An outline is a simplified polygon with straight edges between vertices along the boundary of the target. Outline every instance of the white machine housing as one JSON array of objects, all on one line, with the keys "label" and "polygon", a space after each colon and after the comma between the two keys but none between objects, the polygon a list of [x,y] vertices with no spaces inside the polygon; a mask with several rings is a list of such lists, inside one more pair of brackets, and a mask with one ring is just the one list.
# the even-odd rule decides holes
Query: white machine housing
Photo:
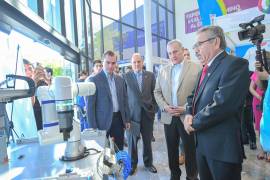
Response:
[{"label": "white machine housing", "polygon": [[86,96],[93,95],[96,90],[95,84],[91,82],[73,83],[69,77],[61,76],[54,78],[52,86],[40,86],[37,90],[37,96],[39,101],[41,105],[42,113],[43,125],[43,129],[38,131],[38,135],[39,141],[41,145],[59,143],[67,140],[67,147],[66,145],[65,155],[68,160],[76,158],[84,153],[84,148],[81,144],[80,129],[80,124],[79,120],[75,118],[74,113],[74,97],[78,96]]}]

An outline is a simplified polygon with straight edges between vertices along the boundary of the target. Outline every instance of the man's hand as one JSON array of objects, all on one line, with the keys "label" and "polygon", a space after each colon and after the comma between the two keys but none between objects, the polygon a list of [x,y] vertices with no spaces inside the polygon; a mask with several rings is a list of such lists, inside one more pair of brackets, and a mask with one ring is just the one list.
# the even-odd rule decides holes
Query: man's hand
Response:
[{"label": "man's hand", "polygon": [[130,123],[125,123],[125,126],[126,130],[130,129]]},{"label": "man's hand", "polygon": [[185,111],[185,110],[184,106],[171,106],[167,105],[169,106],[165,106],[165,108],[164,108],[166,112],[173,116],[180,116],[181,113],[182,115]]},{"label": "man's hand", "polygon": [[191,115],[186,115],[184,121],[184,127],[187,133],[189,134],[194,131],[196,130],[191,126],[193,122],[193,116]]}]

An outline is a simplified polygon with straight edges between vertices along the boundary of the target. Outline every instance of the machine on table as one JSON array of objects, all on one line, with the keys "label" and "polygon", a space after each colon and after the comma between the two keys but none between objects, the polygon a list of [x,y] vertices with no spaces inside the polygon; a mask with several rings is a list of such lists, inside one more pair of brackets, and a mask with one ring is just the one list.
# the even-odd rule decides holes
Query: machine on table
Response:
[{"label": "machine on table", "polygon": [[[43,130],[38,131],[38,134],[40,145],[36,144],[31,144],[19,146],[12,148],[9,157],[13,160],[4,166],[0,166],[0,174],[7,174],[12,172],[14,168],[23,167],[25,168],[17,178],[39,178],[46,179],[50,177],[54,179],[79,178],[85,178],[102,179],[104,175],[108,175],[112,174],[119,175],[124,165],[122,162],[118,161],[112,148],[114,146],[108,146],[103,149],[105,142],[106,133],[96,130],[87,130],[82,133],[83,142],[81,141],[80,122],[74,117],[74,110],[76,106],[73,101],[74,97],[78,95],[83,96],[91,95],[95,93],[95,86],[92,82],[82,83],[73,83],[69,77],[55,77],[52,86],[42,86],[38,88],[36,94],[41,105],[43,124]],[[17,94],[13,96],[11,92],[5,99],[13,97],[17,99],[22,97]],[[34,96],[32,91],[31,95],[28,91],[27,97]],[[63,155],[60,159],[63,161],[58,161],[59,155]],[[29,90],[33,91],[33,88],[29,86]],[[64,156],[63,153],[63,149],[65,149]],[[98,145],[95,140],[99,141]]]}]

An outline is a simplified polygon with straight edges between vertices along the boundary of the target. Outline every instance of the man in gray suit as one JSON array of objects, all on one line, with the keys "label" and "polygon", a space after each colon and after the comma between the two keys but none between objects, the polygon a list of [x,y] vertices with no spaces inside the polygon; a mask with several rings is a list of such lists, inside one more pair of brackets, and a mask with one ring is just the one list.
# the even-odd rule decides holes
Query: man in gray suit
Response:
[{"label": "man in gray suit", "polygon": [[95,129],[107,130],[107,137],[109,136],[113,138],[115,143],[119,149],[119,150],[123,150],[124,134],[124,128],[129,129],[130,125],[128,117],[129,117],[129,111],[127,101],[127,96],[125,82],[121,77],[113,73],[117,62],[117,58],[115,52],[108,50],[103,55],[103,70],[99,73],[89,79],[90,82],[94,82],[96,86],[96,92],[94,95],[86,97],[87,116],[91,127]]},{"label": "man in gray suit", "polygon": [[155,87],[155,77],[153,73],[148,71],[143,70],[143,61],[139,53],[134,53],[131,60],[132,66],[132,70],[123,76],[125,80],[127,87],[128,101],[130,112],[130,116],[131,124],[130,129],[127,133],[128,139],[128,144],[129,154],[131,155],[132,167],[130,174],[133,175],[137,169],[138,157],[137,144],[140,134],[142,135],[143,147],[143,157],[145,168],[149,171],[153,173],[157,173],[157,169],[153,166],[153,162],[151,142],[153,130],[153,125],[156,107],[157,106],[155,101],[153,92]]},{"label": "man in gray suit", "polygon": [[183,53],[184,53],[182,45],[178,40],[171,40],[167,45],[167,51],[171,62],[166,66],[163,67],[159,72],[154,93],[155,94],[155,98],[162,112],[161,115],[161,120],[164,124],[165,135],[167,146],[169,163],[169,167],[171,171],[171,180],[179,180],[181,175],[181,171],[179,167],[179,140],[181,136],[183,142],[185,155],[185,165],[186,169],[187,179],[197,179],[197,173],[195,153],[195,144],[193,135],[188,135],[185,130],[182,122],[184,119],[186,99],[192,92],[195,86],[201,67],[197,64],[191,61],[185,61]]}]

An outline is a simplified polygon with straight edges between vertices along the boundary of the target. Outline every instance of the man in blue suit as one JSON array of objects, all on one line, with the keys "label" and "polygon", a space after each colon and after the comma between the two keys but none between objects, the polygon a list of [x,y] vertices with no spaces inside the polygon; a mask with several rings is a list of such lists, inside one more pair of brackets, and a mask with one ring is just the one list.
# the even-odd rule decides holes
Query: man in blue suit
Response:
[{"label": "man in blue suit", "polygon": [[109,50],[103,54],[103,70],[99,73],[88,80],[96,84],[96,92],[94,95],[86,97],[87,113],[88,120],[91,127],[95,129],[106,130],[107,132],[107,137],[109,136],[113,138],[115,143],[119,149],[119,150],[123,150],[124,136],[124,130],[125,128],[129,129],[130,125],[128,117],[129,117],[129,112],[127,100],[127,95],[125,83],[123,79],[119,75],[114,74],[114,70],[117,62],[117,57],[114,52]]},{"label": "man in blue suit", "polygon": [[199,172],[200,180],[240,180],[244,152],[241,140],[241,124],[240,120],[242,107],[249,87],[249,80],[248,61],[234,56],[229,55],[225,52],[226,44],[225,37],[222,29],[217,26],[210,26],[202,29],[197,32],[197,42],[194,46],[195,54],[204,66],[192,95],[188,97],[188,103],[184,123],[186,131],[189,133],[195,132],[196,142],[196,154],[197,164]]}]

